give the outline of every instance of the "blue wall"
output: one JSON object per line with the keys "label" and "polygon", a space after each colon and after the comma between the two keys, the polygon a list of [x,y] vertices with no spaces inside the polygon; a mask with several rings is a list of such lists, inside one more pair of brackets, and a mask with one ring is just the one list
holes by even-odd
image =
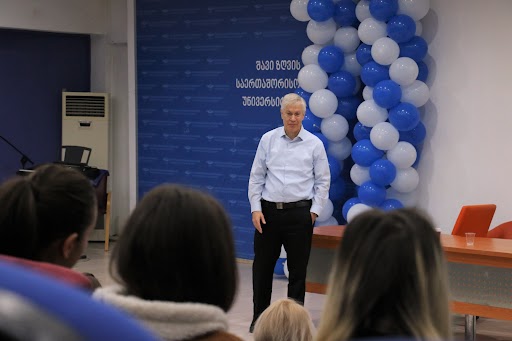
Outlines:
{"label": "blue wall", "polygon": [[138,196],[142,195],[158,184],[165,182],[181,183],[208,191],[221,201],[228,211],[233,223],[238,258],[253,259],[253,229],[247,194],[248,177],[259,139],[263,133],[282,124],[279,111],[279,98],[299,87],[296,79],[303,49],[311,43],[306,36],[306,23],[299,22],[290,15],[290,0],[240,1],[236,0],[208,1],[172,1],[138,0],[136,10],[137,22],[138,162]]}
{"label": "blue wall", "polygon": [[[89,35],[61,34],[55,33],[0,29],[0,135],[7,139],[19,149],[30,157],[36,164],[60,160],[61,132],[62,127],[61,110],[61,93],[63,89],[70,91],[90,91],[90,39]],[[11,176],[20,168],[20,155],[2,140],[0,140],[0,182]]]}

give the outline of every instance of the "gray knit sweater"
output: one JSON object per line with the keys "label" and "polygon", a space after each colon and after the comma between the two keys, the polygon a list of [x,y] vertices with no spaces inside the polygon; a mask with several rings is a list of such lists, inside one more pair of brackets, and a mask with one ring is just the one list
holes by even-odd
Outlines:
{"label": "gray knit sweater", "polygon": [[127,296],[124,292],[123,288],[119,286],[110,286],[108,287],[98,288],[93,294],[94,298],[117,307],[129,313],[163,338],[168,341],[192,339],[205,334],[217,331],[226,331],[228,327],[227,316],[223,310],[216,306],[198,303],[179,303],[164,301],[149,301],[133,296]]}

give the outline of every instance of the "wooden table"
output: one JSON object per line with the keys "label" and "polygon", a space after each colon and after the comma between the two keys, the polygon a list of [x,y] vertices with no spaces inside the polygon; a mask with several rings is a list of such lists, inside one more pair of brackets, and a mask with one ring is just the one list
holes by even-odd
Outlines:
{"label": "wooden table", "polygon": [[[440,234],[441,241],[447,260],[451,299],[451,308],[453,312],[466,315],[466,334],[468,340],[474,340],[474,316],[481,316],[504,320],[512,320],[512,240],[487,238],[475,238],[474,246],[466,246],[465,237]],[[335,251],[343,235],[345,226],[322,226],[314,229],[311,254],[308,268],[306,288],[307,292],[322,293],[326,292],[328,274],[330,270]]]}

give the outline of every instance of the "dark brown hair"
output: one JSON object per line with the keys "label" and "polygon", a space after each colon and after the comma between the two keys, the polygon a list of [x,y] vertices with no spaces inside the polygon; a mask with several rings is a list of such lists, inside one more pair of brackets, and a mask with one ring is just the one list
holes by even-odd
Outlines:
{"label": "dark brown hair", "polygon": [[35,172],[26,177],[18,176],[7,181],[0,186],[0,253],[22,258],[38,260],[41,253],[55,241],[76,233],[81,237],[88,226],[92,224],[95,216],[94,211],[96,207],[96,197],[94,189],[89,179],[76,170],[59,165],[49,164],[38,167]]}
{"label": "dark brown hair", "polygon": [[111,258],[110,270],[113,278],[125,285],[128,293],[146,300],[158,300],[178,302],[195,302],[215,305],[227,312],[232,305],[236,292],[238,282],[233,238],[229,218],[220,203],[208,194],[179,185],[163,184],[148,192],[138,204],[130,216],[114,248]]}

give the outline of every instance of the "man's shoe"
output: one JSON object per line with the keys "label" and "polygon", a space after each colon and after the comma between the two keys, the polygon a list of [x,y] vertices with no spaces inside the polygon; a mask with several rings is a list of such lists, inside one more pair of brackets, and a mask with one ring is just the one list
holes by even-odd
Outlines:
{"label": "man's shoe", "polygon": [[255,322],[253,321],[250,326],[249,331],[249,333],[253,333],[254,329]]}

